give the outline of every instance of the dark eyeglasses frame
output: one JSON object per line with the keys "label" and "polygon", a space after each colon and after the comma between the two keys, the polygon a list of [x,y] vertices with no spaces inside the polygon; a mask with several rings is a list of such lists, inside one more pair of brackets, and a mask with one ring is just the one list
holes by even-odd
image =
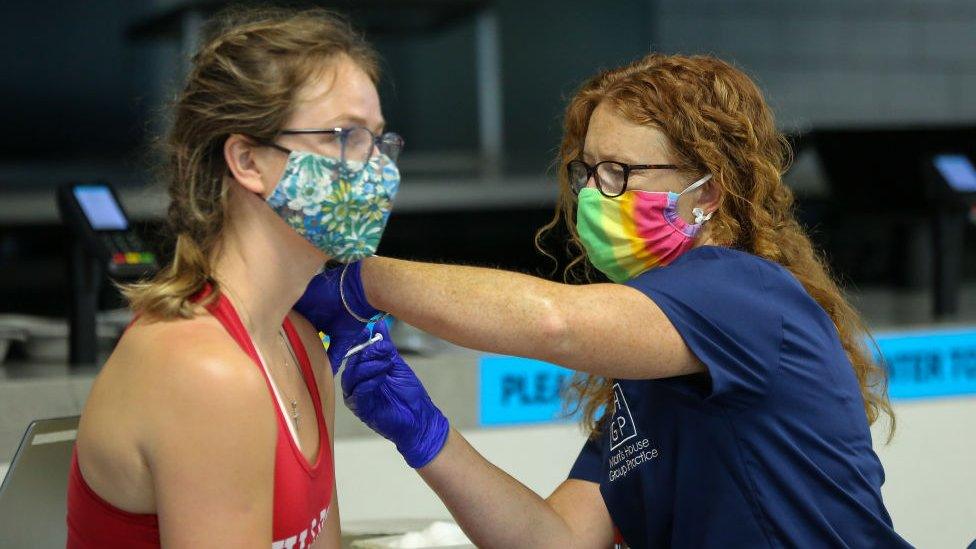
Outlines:
{"label": "dark eyeglasses frame", "polygon": [[[367,156],[367,160],[372,154],[374,149],[378,149],[381,143],[385,143],[388,138],[395,138],[398,147],[397,156],[403,147],[405,142],[403,138],[398,134],[394,132],[386,132],[378,136],[371,130],[363,126],[353,126],[345,128],[340,127],[330,128],[317,128],[285,129],[280,131],[277,135],[330,134],[338,134],[340,139],[341,149],[341,156],[340,160],[344,163],[346,161],[345,154],[345,142],[342,137],[354,130],[361,129],[366,130],[372,137],[372,148]],[[273,140],[260,140],[261,143],[288,154],[294,151],[279,144]],[[395,162],[397,158],[391,159]]]}
{"label": "dark eyeglasses frame", "polygon": [[[593,178],[600,193],[609,198],[615,198],[621,196],[627,189],[630,173],[634,171],[644,170],[667,169],[679,169],[678,165],[668,164],[626,164],[621,162],[606,160],[599,162],[595,165],[591,166],[581,159],[576,159],[568,163],[566,169],[567,177],[572,191],[576,196],[585,186],[586,182]],[[597,176],[597,169],[604,164],[613,164],[621,167],[623,172],[623,182],[620,192],[615,194],[611,194],[605,191],[601,182]],[[577,187],[572,180],[573,165],[583,166],[587,174],[582,186]]]}

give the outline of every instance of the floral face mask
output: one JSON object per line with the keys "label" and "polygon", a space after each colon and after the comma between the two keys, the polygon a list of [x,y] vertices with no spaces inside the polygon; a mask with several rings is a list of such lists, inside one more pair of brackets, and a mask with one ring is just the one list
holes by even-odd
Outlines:
{"label": "floral face mask", "polygon": [[293,229],[332,259],[345,263],[350,263],[375,254],[390,213],[400,180],[399,170],[394,162],[382,152],[372,156],[366,163],[350,161],[343,162],[339,159],[308,152],[292,151],[289,155],[284,174],[266,203]]}

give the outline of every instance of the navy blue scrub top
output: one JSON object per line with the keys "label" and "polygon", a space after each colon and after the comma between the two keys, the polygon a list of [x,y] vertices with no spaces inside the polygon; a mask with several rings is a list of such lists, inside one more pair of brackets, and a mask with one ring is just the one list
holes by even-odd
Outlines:
{"label": "navy blue scrub top", "polygon": [[858,382],[831,319],[788,271],[778,264],[733,249],[705,246],[689,250],[669,266],[652,269],[625,283],[647,295],[660,307],[709,373],[654,380],[618,380],[614,385],[614,411],[600,437],[586,443],[569,477],[597,483],[614,523],[630,547],[648,547],[909,547],[894,531],[879,491],[885,476],[872,442]]}

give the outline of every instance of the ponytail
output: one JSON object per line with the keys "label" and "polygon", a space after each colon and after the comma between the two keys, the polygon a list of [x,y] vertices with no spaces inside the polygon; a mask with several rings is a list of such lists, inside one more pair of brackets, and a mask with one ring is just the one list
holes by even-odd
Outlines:
{"label": "ponytail", "polygon": [[207,305],[218,292],[217,283],[212,277],[211,262],[198,244],[186,233],[177,234],[174,256],[172,262],[152,279],[122,286],[121,290],[133,309],[158,318],[193,318],[194,311],[193,297],[199,294],[209,283],[213,290],[200,305]]}

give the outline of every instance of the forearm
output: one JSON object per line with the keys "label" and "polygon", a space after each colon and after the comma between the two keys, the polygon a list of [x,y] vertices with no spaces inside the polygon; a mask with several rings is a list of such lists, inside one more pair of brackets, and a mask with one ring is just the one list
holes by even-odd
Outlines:
{"label": "forearm", "polygon": [[575,370],[611,378],[638,379],[667,377],[703,372],[702,363],[691,352],[669,319],[655,303],[637,289],[617,284],[567,285],[504,270],[413,262],[376,257],[364,260],[361,274],[367,301],[376,308],[390,312],[399,318],[425,331],[463,346],[483,351],[533,358],[553,363]]}
{"label": "forearm", "polygon": [[460,434],[452,430],[444,447],[433,461],[418,471],[422,478],[438,495],[448,508],[455,519],[475,545],[479,547],[572,547],[574,540],[568,525],[546,501],[480,455]]}
{"label": "forearm", "polygon": [[568,330],[559,308],[563,286],[539,278],[496,269],[422,263],[376,257],[363,261],[362,277],[368,300],[373,305],[425,331],[463,346],[491,352],[540,358],[540,350],[552,346],[554,338],[560,337]]}

